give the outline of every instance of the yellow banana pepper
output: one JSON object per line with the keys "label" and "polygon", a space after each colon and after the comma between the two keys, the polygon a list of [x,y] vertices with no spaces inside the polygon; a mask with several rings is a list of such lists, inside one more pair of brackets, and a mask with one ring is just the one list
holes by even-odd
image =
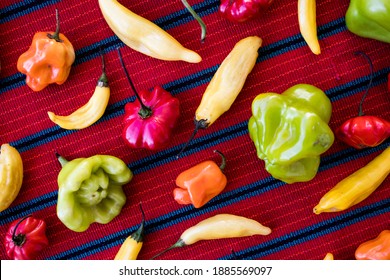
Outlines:
{"label": "yellow banana pepper", "polygon": [[145,222],[144,213],[142,208],[140,204],[140,207],[142,215],[142,221],[140,227],[133,233],[128,237],[126,239],[122,245],[121,246],[114,259],[115,260],[136,260],[141,249],[143,245],[144,232],[144,228]]}
{"label": "yellow banana pepper", "polygon": [[302,36],[306,42],[313,53],[317,55],[321,53],[320,46],[318,40],[317,34],[316,11],[316,0],[298,0],[298,19],[300,31]]}
{"label": "yellow banana pepper", "polygon": [[0,151],[0,212],[8,208],[17,196],[21,188],[23,179],[23,163],[20,155],[18,151],[13,147],[8,144],[2,144]]}
{"label": "yellow banana pepper", "polygon": [[373,193],[381,184],[386,178],[390,172],[390,146],[365,166],[358,170],[341,181],[322,197],[318,205],[314,207],[313,211],[315,214],[319,214],[323,212],[336,212],[345,210],[361,202]]}

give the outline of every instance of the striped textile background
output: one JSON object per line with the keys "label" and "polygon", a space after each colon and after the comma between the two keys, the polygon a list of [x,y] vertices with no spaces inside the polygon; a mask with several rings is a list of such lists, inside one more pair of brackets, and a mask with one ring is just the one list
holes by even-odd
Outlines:
{"label": "striped textile background", "polygon": [[[189,1],[207,25],[207,39],[201,44],[199,25],[179,1],[142,1],[120,0],[122,4],[134,12],[156,23],[185,46],[199,53],[203,59],[201,63],[169,62],[150,58],[127,47],[113,34],[102,17],[97,1],[55,0],[42,1],[1,0],[0,5],[0,58],[1,62],[0,85],[0,143],[9,143],[20,151],[24,165],[24,182],[18,197],[8,209],[0,213],[0,259],[8,259],[2,241],[10,223],[18,218],[31,214],[46,221],[50,245],[39,257],[43,259],[113,259],[123,240],[138,228],[141,218],[138,206],[141,201],[146,217],[145,241],[138,259],[148,259],[175,242],[183,231],[203,219],[219,213],[227,213],[245,216],[259,221],[273,230],[271,235],[206,241],[167,252],[160,259],[233,259],[232,249],[238,259],[296,259],[321,260],[329,251],[338,259],[354,259],[354,252],[359,244],[375,237],[384,229],[390,229],[390,182],[389,178],[365,201],[343,212],[314,215],[312,209],[322,196],[339,181],[366,164],[389,145],[389,140],[375,148],[356,150],[336,140],[333,145],[321,158],[320,170],[312,181],[287,185],[273,178],[265,171],[263,162],[257,158],[255,147],[249,137],[247,126],[252,99],[262,92],[281,92],[298,83],[312,84],[324,90],[332,101],[333,111],[330,126],[333,130],[347,119],[356,116],[360,99],[369,81],[369,68],[364,58],[353,55],[355,51],[365,51],[374,62],[374,77],[373,86],[364,105],[365,115],[375,115],[389,120],[390,93],[386,90],[387,74],[390,70],[390,45],[376,41],[355,36],[346,29],[344,18],[349,0],[317,0],[317,22],[322,54],[317,56],[311,53],[299,32],[297,17],[296,1],[276,0],[269,11],[263,16],[243,24],[234,24],[222,18],[218,11],[219,0]],[[56,151],[68,159],[103,154],[115,155],[125,161],[134,174],[133,180],[123,188],[128,198],[126,204],[119,216],[107,225],[93,224],[87,231],[80,233],[72,232],[63,225],[56,216],[57,190],[57,178],[60,168],[55,156]],[[135,98],[121,68],[116,49],[120,47],[126,66],[138,91],[160,85],[180,99],[181,115],[172,140],[166,149],[157,152],[129,149],[121,138],[123,123],[124,105]],[[263,40],[258,60],[241,93],[231,108],[206,130],[201,131],[180,159],[174,158],[193,131],[193,116],[208,83],[221,62],[240,39],[252,35],[260,36]],[[34,32],[55,30],[55,7],[60,10],[61,30],[72,43],[76,51],[76,59],[68,79],[62,86],[51,85],[40,92],[33,92],[25,83],[25,76],[16,70],[17,59],[30,45]],[[176,176],[182,171],[204,160],[220,160],[214,149],[222,151],[227,158],[226,175],[229,181],[224,192],[200,209],[177,204],[172,197]],[[47,110],[66,115],[82,105],[90,98],[101,71],[100,48],[104,50],[111,93],[109,105],[102,119],[91,127],[78,131],[67,131],[53,124],[47,116]]]}

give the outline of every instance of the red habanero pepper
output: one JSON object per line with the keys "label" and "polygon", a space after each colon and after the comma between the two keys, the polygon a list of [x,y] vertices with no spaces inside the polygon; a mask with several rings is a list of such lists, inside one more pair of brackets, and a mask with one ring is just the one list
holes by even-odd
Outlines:
{"label": "red habanero pepper", "polygon": [[366,91],[363,96],[360,102],[359,107],[359,111],[358,116],[350,119],[344,122],[341,126],[336,129],[335,134],[338,139],[351,146],[357,149],[361,149],[369,147],[373,147],[377,146],[386,140],[390,135],[390,122],[381,118],[374,116],[366,116],[363,114],[362,105],[365,98],[370,88],[372,83],[373,71],[373,65],[371,60],[365,53],[361,52],[357,52],[356,54],[363,55],[369,63],[370,67],[371,76],[369,84]]}
{"label": "red habanero pepper", "polygon": [[34,36],[30,48],[18,58],[17,65],[17,70],[26,75],[26,84],[34,91],[40,91],[50,84],[55,83],[59,85],[64,84],[69,75],[73,63],[75,59],[75,54],[73,46],[66,36],[59,32],[59,23],[58,10],[56,10],[57,25],[56,30],[53,34],[46,32],[37,32]]}
{"label": "red habanero pepper", "polygon": [[226,18],[232,22],[243,22],[255,17],[255,16],[263,14],[273,2],[275,0],[221,0],[219,10],[222,16]]}
{"label": "red habanero pepper", "polygon": [[151,92],[144,90],[139,93],[136,90],[125,67],[119,48],[118,51],[121,63],[131,87],[136,96],[136,101],[125,104],[125,115],[124,120],[125,126],[122,133],[122,137],[129,146],[133,148],[145,148],[151,150],[158,150],[164,148],[168,143],[170,141],[172,132],[175,127],[180,114],[179,100],[159,86],[154,87],[153,91]]}
{"label": "red habanero pepper", "polygon": [[192,204],[196,208],[200,208],[224,190],[227,183],[227,179],[223,171],[226,161],[224,156],[220,151],[215,150],[222,158],[222,162],[219,167],[215,162],[210,160],[202,162],[179,174],[176,180],[176,185],[179,187],[174,189],[173,194],[175,200],[180,204]]}
{"label": "red habanero pepper", "polygon": [[46,224],[44,220],[34,218],[30,215],[14,221],[10,226],[6,234],[5,239],[6,254],[12,259],[17,260],[34,260],[43,249],[48,246],[49,242],[46,236]]}

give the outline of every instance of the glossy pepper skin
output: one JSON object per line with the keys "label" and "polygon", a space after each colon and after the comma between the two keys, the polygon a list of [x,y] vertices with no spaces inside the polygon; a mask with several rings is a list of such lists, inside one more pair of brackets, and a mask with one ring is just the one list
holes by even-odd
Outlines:
{"label": "glossy pepper skin", "polygon": [[222,163],[219,167],[215,162],[210,160],[202,162],[180,173],[176,179],[176,184],[179,188],[175,188],[173,192],[174,198],[179,204],[192,204],[196,208],[200,208],[224,190],[228,180],[223,172],[225,165],[225,156],[220,152],[215,150],[222,158]]}
{"label": "glossy pepper skin", "polygon": [[57,29],[54,33],[44,32],[39,32],[34,35],[30,48],[20,56],[17,62],[17,70],[26,75],[26,84],[34,91],[38,91],[42,90],[50,84],[55,83],[61,85],[67,80],[73,63],[75,59],[75,54],[73,46],[66,36],[59,31],[58,11],[57,14]]}
{"label": "glossy pepper skin", "polygon": [[49,242],[46,235],[46,224],[44,220],[39,219],[35,218],[30,215],[19,219],[14,221],[10,226],[6,234],[5,239],[5,245],[7,254],[11,259],[18,260],[32,260],[36,259],[40,252],[49,245]]}
{"label": "glossy pepper skin", "polygon": [[350,4],[345,16],[346,24],[348,30],[357,35],[361,37],[374,39],[383,42],[390,43],[390,1],[386,0],[351,0]]}
{"label": "glossy pepper skin", "polygon": [[383,230],[376,238],[367,241],[363,243],[356,249],[355,254],[355,258],[358,260],[390,260],[390,230]]}
{"label": "glossy pepper skin", "polygon": [[290,88],[281,94],[273,93],[264,93],[257,96],[252,103],[252,116],[249,121],[248,125],[250,137],[254,143],[256,148],[258,157],[265,161],[266,170],[274,177],[287,183],[304,182],[313,179],[317,172],[320,162],[320,155],[329,149],[334,141],[334,136],[332,131],[328,125],[331,115],[332,108],[330,101],[323,91],[314,86],[306,84],[299,84]]}
{"label": "glossy pepper skin", "polygon": [[133,148],[144,148],[150,150],[158,150],[164,148],[169,142],[171,138],[172,132],[175,127],[180,114],[179,100],[159,86],[155,86],[152,92],[145,90],[138,93],[125,67],[120,50],[118,49],[119,58],[129,83],[136,97],[135,101],[127,103],[125,106],[124,127],[122,133],[122,137],[127,145]]}
{"label": "glossy pepper skin", "polygon": [[264,13],[273,2],[275,0],[221,0],[219,10],[223,17],[227,18],[230,22],[244,22],[249,20]]}
{"label": "glossy pepper skin", "polygon": [[60,156],[57,156],[62,166],[62,168],[58,176],[58,184],[59,188],[58,192],[57,215],[64,225],[73,231],[80,232],[87,230],[91,223],[95,222],[105,224],[109,222],[119,214],[126,201],[126,196],[121,187],[126,184],[132,179],[133,175],[131,171],[122,160],[116,157],[108,155],[96,155],[88,158],[80,158],[69,161]]}

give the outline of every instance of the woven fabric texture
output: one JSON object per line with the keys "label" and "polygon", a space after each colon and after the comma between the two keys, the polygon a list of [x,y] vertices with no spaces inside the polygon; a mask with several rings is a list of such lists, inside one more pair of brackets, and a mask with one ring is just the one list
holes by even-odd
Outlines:
{"label": "woven fabric texture", "polygon": [[[357,115],[359,102],[369,82],[370,69],[363,57],[354,55],[355,51],[363,51],[372,59],[374,66],[373,85],[364,103],[364,113],[390,120],[390,94],[387,89],[387,75],[390,71],[390,44],[356,36],[347,30],[344,17],[350,1],[317,0],[318,33],[322,52],[318,57],[312,53],[299,32],[296,1],[276,0],[266,14],[245,23],[231,23],[218,13],[219,0],[188,0],[207,25],[206,42],[200,42],[200,27],[180,1],[141,1],[119,0],[125,7],[157,24],[184,45],[200,54],[203,61],[194,64],[178,61],[162,61],[137,52],[124,45],[109,28],[102,15],[97,1],[55,0],[41,1],[1,0],[0,5],[0,142],[11,144],[20,152],[24,166],[24,179],[20,193],[9,208],[0,213],[0,259],[8,259],[3,242],[5,234],[11,222],[30,213],[46,221],[49,246],[39,255],[40,259],[112,260],[123,241],[140,226],[139,202],[143,208],[146,218],[144,243],[138,259],[148,259],[177,241],[183,231],[204,219],[220,213],[240,215],[256,220],[272,229],[271,235],[203,241],[162,254],[158,259],[223,259],[322,260],[329,251],[339,260],[354,259],[354,253],[359,244],[375,237],[384,229],[390,229],[390,178],[386,179],[378,189],[364,201],[345,211],[315,215],[312,209],[323,195],[339,181],[368,163],[389,145],[389,140],[374,148],[356,150],[336,139],[331,148],[322,155],[319,171],[313,180],[303,183],[286,184],[273,178],[265,169],[264,162],[257,157],[255,147],[249,136],[248,129],[252,101],[258,94],[268,92],[280,93],[299,83],[312,84],[322,89],[331,100],[333,108],[330,126],[333,131],[346,120]],[[123,188],[128,199],[120,214],[108,224],[92,224],[86,232],[77,233],[66,228],[57,217],[56,210],[58,189],[57,178],[61,168],[55,156],[56,151],[68,159],[104,154],[116,156],[123,160],[134,173],[134,179]],[[157,152],[128,148],[121,137],[125,104],[135,99],[118,58],[117,48],[121,49],[124,61],[136,88],[140,91],[159,85],[179,99],[181,114],[168,147]],[[206,130],[201,130],[179,159],[175,157],[194,130],[194,113],[209,82],[220,64],[239,40],[255,34],[264,40],[256,64],[231,108]],[[34,34],[39,31],[55,31],[55,8],[60,13],[61,31],[73,44],[77,56],[68,79],[63,85],[51,85],[39,92],[34,92],[25,84],[25,76],[17,71],[16,64],[19,56],[28,49]],[[205,160],[221,161],[212,151],[216,149],[223,152],[227,159],[225,171],[229,183],[221,194],[199,209],[177,204],[172,194],[179,173]],[[96,124],[81,130],[65,130],[54,124],[47,116],[49,110],[65,116],[87,102],[93,92],[101,71],[100,48],[104,53],[111,94],[105,115]]]}

